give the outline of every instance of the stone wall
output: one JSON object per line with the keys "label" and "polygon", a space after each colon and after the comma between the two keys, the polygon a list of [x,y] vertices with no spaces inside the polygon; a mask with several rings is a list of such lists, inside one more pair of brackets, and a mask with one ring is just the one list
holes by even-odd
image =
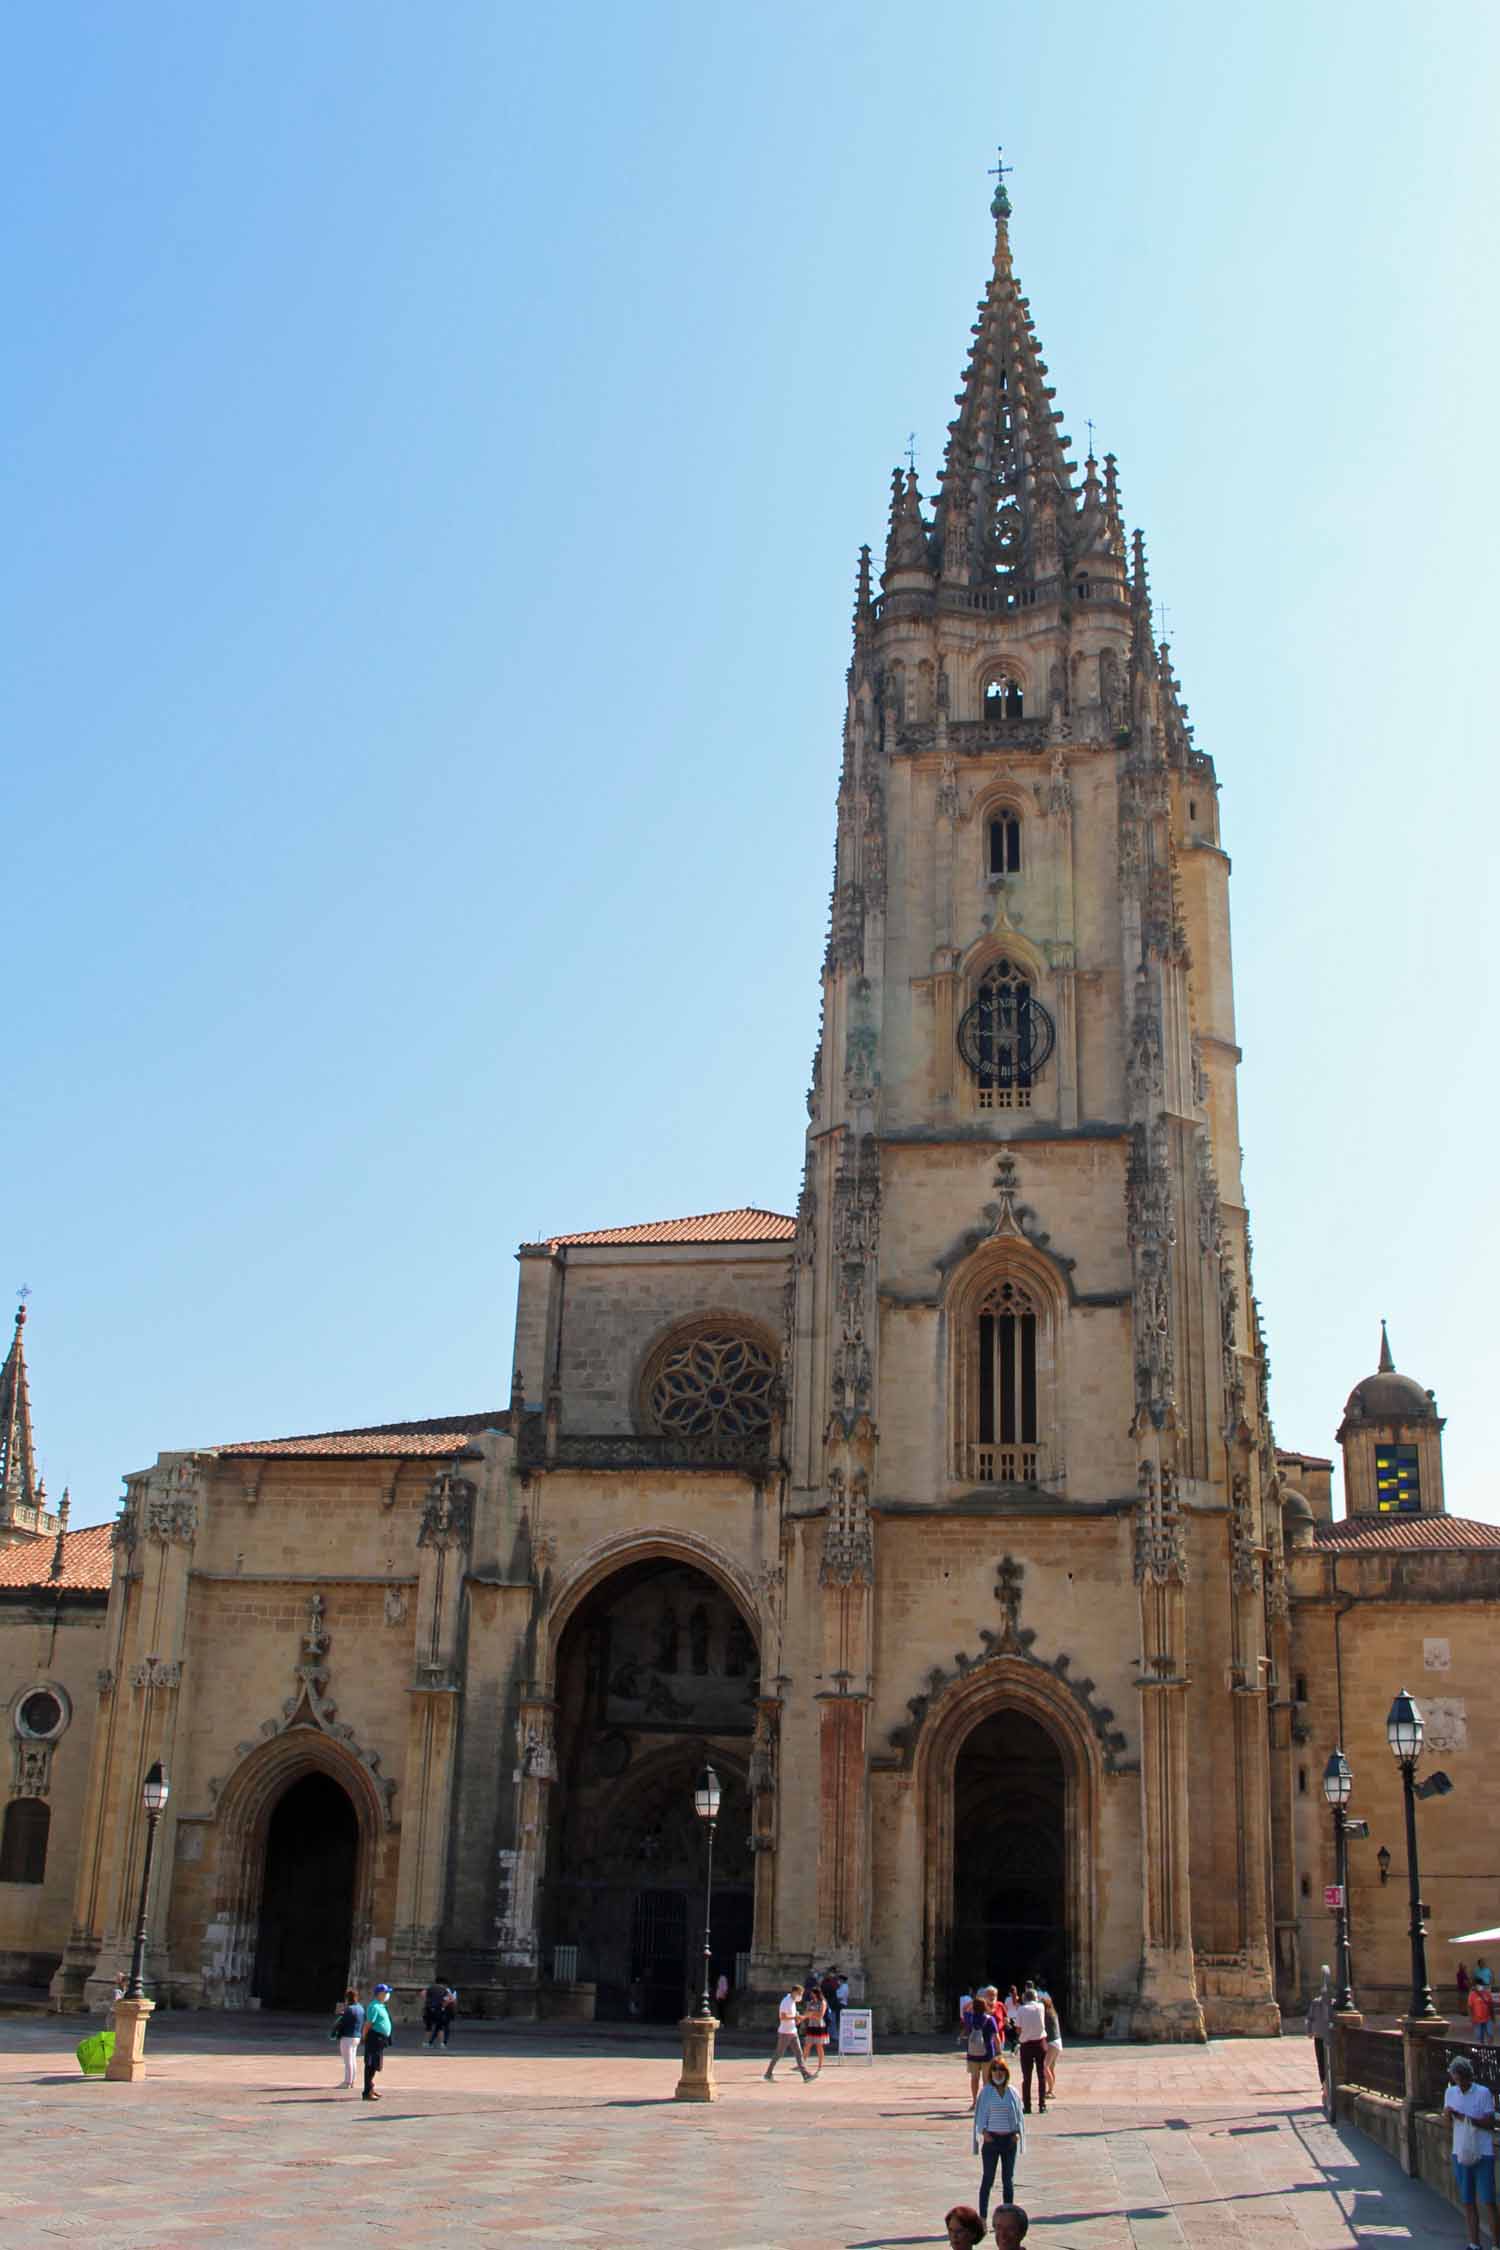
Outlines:
{"label": "stone wall", "polygon": [[[99,1699],[98,1673],[105,1662],[105,1596],[70,1592],[13,1593],[0,1597],[0,1710],[4,1715],[0,1805],[35,1791],[50,1810],[45,1876],[42,1884],[0,1883],[0,1982],[44,1986],[57,1964],[69,1932],[72,1895],[77,1875],[92,1744]],[[50,1747],[22,1740],[16,1716],[26,1696],[38,1689],[50,1689],[63,1706],[66,1724]]]}

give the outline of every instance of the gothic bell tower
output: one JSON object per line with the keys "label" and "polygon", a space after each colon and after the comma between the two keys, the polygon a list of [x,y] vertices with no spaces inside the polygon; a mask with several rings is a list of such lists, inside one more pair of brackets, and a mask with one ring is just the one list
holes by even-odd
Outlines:
{"label": "gothic bell tower", "polygon": [[[1087,1738],[1073,1755],[1094,1826],[1068,1932],[1082,2019],[1129,2021],[1139,2037],[1272,2028],[1267,1697],[1283,1595],[1275,1475],[1240,1178],[1226,879],[1213,762],[1194,746],[1165,642],[1155,640],[1143,538],[1126,539],[1115,457],[1073,465],[1012,255],[1003,169],[993,203],[994,249],[935,495],[897,470],[879,586],[861,549],[838,802],[836,865],[788,1317],[790,1517],[797,1530],[803,1630],[789,1622],[787,1721],[819,1775],[816,1867],[782,1869],[783,1894],[801,1898],[815,1953],[893,1974],[881,1895],[927,1886],[920,1982],[929,2009],[944,2008],[943,1787],[921,1735],[947,1707],[954,1653],[1004,1554],[1022,1590],[1003,1652],[964,1662],[964,1692],[1003,1711],[1029,1696],[1062,1743],[1076,1715],[1064,1692],[1080,1670],[1110,1685],[1113,1748],[1100,1766]],[[1128,1914],[1103,1875],[1106,1863],[1139,1871]],[[1198,1819],[1193,1791],[1217,1771],[1220,1815]]]}

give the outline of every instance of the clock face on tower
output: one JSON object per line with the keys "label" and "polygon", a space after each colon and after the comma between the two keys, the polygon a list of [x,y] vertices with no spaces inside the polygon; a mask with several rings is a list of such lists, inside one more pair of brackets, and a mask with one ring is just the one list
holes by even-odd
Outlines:
{"label": "clock face on tower", "polygon": [[981,1091],[1029,1089],[1039,1076],[1055,1045],[1055,1026],[1049,1013],[1033,994],[1023,971],[1003,957],[986,970],[975,999],[959,1021],[957,1040],[960,1056],[978,1080]]}

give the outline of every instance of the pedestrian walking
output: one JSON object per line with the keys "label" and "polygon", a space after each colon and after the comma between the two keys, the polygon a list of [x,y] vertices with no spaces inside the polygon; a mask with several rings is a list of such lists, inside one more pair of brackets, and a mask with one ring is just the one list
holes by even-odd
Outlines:
{"label": "pedestrian walking", "polygon": [[1004,2206],[1012,2203],[1017,2158],[1024,2147],[1024,2121],[1022,2105],[1012,2085],[1009,2065],[999,2056],[988,2065],[973,2118],[973,2150],[982,2158],[978,2205],[981,2221],[987,2216],[997,2165],[1001,2175],[1001,2199]]}
{"label": "pedestrian walking", "polygon": [[1444,2107],[1451,2123],[1453,2176],[1458,2199],[1463,2207],[1469,2237],[1468,2250],[1480,2250],[1479,2204],[1486,2206],[1492,2241],[1500,2235],[1497,2223],[1494,2148],[1495,2099],[1489,2087],[1477,2083],[1468,2057],[1458,2056],[1449,2065]]}
{"label": "pedestrian walking", "polygon": [[1019,2039],[1017,2017],[1021,2001],[1017,1986],[1012,1984],[1003,2004],[1003,2013],[1005,2025],[1005,2045],[1012,2054],[1016,2051]]}
{"label": "pedestrian walking", "polygon": [[801,2077],[806,2081],[810,2078],[803,2056],[798,2027],[800,2006],[805,1987],[799,1983],[791,1986],[779,2004],[776,2043],[772,2058],[764,2075],[767,2082],[772,2081],[777,2064],[788,2051],[794,2056]]}
{"label": "pedestrian walking", "polygon": [[1034,1984],[1028,1981],[1023,1990],[1015,2018],[1022,2075],[1023,2109],[1031,2113],[1034,2079],[1039,2112],[1045,2113],[1046,2106],[1045,2058],[1047,2041],[1045,2011]]}
{"label": "pedestrian walking", "polygon": [[832,2033],[836,2040],[838,2034],[838,2022],[841,2006],[839,1995],[842,1980],[838,1967],[830,1967],[821,1980],[819,1988],[827,2005]]}
{"label": "pedestrian walking", "polygon": [[965,2042],[965,2054],[969,2076],[971,2112],[976,2107],[988,2069],[1000,2051],[1001,2041],[1000,2027],[985,1994],[975,1995],[971,2008]]}
{"label": "pedestrian walking", "polygon": [[1476,1982],[1471,1987],[1466,2001],[1467,2012],[1471,2023],[1473,2043],[1482,2047],[1490,2044],[1493,2036],[1495,2003],[1491,1989]]}
{"label": "pedestrian walking", "polygon": [[985,2222],[973,2208],[968,2206],[954,2206],[945,2214],[944,2223],[950,2250],[975,2250],[983,2241],[986,2230]]}
{"label": "pedestrian walking", "polygon": [[1477,1957],[1474,1975],[1474,1981],[1488,1988],[1493,1988],[1493,1972],[1483,1957]]}
{"label": "pedestrian walking", "polygon": [[1029,2215],[1018,2205],[1002,2206],[996,2212],[993,2225],[994,2241],[998,2250],[1018,2250],[1029,2229]]}
{"label": "pedestrian walking", "polygon": [[1332,2038],[1334,2009],[1330,1967],[1325,1963],[1322,1967],[1320,1988],[1309,2003],[1307,2014],[1307,2031],[1313,2041],[1325,2115],[1332,2116],[1328,2061],[1328,2048]]}
{"label": "pedestrian walking", "polygon": [[1044,2062],[1045,2094],[1048,2101],[1055,2101],[1057,2068],[1061,2058],[1063,2047],[1059,2013],[1050,1993],[1044,1988],[1038,1993],[1043,2005],[1046,2031],[1046,2046]]}
{"label": "pedestrian walking", "polygon": [[339,2090],[353,2089],[355,2082],[355,2063],[360,2034],[365,2018],[365,2011],[358,1999],[357,1987],[351,1985],[346,1992],[342,2007],[335,2019],[331,2036],[337,2043],[344,2071]]}
{"label": "pedestrian walking", "polygon": [[374,2080],[383,2067],[383,2056],[393,2037],[393,2027],[388,2005],[392,1989],[384,1982],[375,1986],[362,2028],[364,2051],[364,2085],[362,2098],[367,2101],[380,2100],[382,2096],[374,2089]]}
{"label": "pedestrian walking", "polygon": [[1455,1982],[1461,2002],[1466,2002],[1471,1982],[1469,1974],[1464,1964],[1460,1962],[1457,1968]]}
{"label": "pedestrian walking", "polygon": [[826,2056],[826,2048],[829,2035],[828,2004],[820,1988],[813,1986],[805,1996],[803,2013],[799,2019],[805,2058],[811,2074],[816,2075],[821,2069]]}
{"label": "pedestrian walking", "polygon": [[429,2034],[427,2044],[430,2049],[437,2046],[440,2038],[444,2049],[448,2047],[457,2010],[458,1998],[456,1991],[443,1980],[435,1980],[426,1990],[424,1996],[423,2023]]}

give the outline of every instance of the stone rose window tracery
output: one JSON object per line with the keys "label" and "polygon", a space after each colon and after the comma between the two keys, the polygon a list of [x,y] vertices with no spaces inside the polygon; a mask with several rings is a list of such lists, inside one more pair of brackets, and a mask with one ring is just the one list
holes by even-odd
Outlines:
{"label": "stone rose window tracery", "polygon": [[755,1337],[726,1323],[711,1323],[667,1339],[647,1368],[643,1402],[649,1425],[662,1435],[690,1440],[707,1450],[766,1438],[772,1418],[771,1394],[777,1371],[774,1352]]}

